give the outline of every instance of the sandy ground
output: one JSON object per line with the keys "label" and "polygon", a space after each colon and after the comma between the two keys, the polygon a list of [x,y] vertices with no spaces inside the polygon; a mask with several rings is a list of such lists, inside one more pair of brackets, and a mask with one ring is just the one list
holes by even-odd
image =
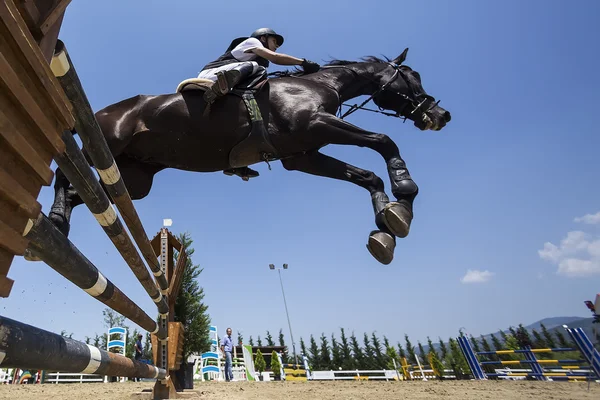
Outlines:
{"label": "sandy ground", "polygon": [[[269,400],[314,400],[348,400],[369,399],[384,400],[413,399],[455,399],[468,400],[501,399],[505,400],[516,399],[596,399],[600,399],[600,384],[591,382],[589,391],[586,382],[574,382],[470,381],[423,382],[419,381],[405,382],[359,382],[355,381],[335,382],[321,382],[265,382],[199,383],[195,385],[196,394],[189,398],[195,399],[214,400],[264,399]],[[9,385],[0,385],[0,400],[59,400],[131,400],[133,393],[152,388],[153,383],[141,383],[115,383],[109,384],[95,383],[79,384]]]}

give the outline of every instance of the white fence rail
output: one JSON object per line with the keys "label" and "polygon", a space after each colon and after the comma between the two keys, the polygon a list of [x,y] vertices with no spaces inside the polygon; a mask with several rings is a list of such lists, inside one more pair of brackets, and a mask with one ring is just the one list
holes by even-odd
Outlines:
{"label": "white fence rail", "polygon": [[66,373],[55,372],[51,373],[46,373],[44,383],[52,383],[56,384],[63,383],[77,383],[100,382],[104,382],[104,376],[100,375],[90,374],[82,374]]}

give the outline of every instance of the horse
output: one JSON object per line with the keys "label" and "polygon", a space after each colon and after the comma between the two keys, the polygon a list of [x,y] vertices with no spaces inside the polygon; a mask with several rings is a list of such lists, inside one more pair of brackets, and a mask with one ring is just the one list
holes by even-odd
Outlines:
{"label": "horse", "polygon": [[[434,97],[424,91],[419,72],[403,64],[409,48],[392,60],[370,56],[356,61],[334,60],[322,66],[318,72],[305,74],[300,71],[282,73],[267,80],[265,85],[254,93],[270,144],[275,151],[262,161],[279,160],[285,169],[351,182],[369,191],[374,211],[376,229],[370,232],[366,247],[373,257],[382,264],[389,264],[393,259],[397,238],[403,238],[408,235],[413,217],[413,202],[418,193],[418,187],[411,177],[397,146],[388,135],[364,130],[347,122],[339,112],[344,101],[361,96],[370,96],[361,106],[353,106],[352,112],[372,100],[381,112],[413,121],[415,127],[421,130],[442,130],[451,119],[450,113],[441,107]],[[96,112],[95,116],[133,201],[149,195],[155,174],[166,168],[200,172],[232,171],[230,152],[247,138],[252,130],[251,111],[241,96],[228,94],[207,108],[200,91],[194,90],[158,95],[138,95],[108,106]],[[379,153],[386,163],[393,195],[397,201],[390,201],[385,192],[382,179],[370,171],[362,169],[321,153],[320,149],[330,144],[351,145],[369,148]],[[68,236],[71,210],[83,202],[62,172],[57,168],[55,184],[55,199],[48,218]],[[234,172],[247,180],[250,168],[235,168]],[[261,160],[254,148],[257,158],[245,163],[245,167]]]}

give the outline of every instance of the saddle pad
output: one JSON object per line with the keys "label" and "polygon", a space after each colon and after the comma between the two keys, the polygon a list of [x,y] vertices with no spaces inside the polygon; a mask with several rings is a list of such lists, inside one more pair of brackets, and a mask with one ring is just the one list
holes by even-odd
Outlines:
{"label": "saddle pad", "polygon": [[200,90],[204,91],[210,88],[214,83],[212,80],[205,79],[199,78],[191,78],[183,81],[177,86],[176,93],[191,90]]}

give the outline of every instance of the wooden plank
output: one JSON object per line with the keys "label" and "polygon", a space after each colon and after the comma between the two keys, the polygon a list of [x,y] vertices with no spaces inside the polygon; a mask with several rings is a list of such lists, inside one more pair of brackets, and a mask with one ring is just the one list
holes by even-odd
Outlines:
{"label": "wooden plank", "polygon": [[177,238],[172,235],[170,231],[168,233],[168,239],[169,243],[175,250],[180,251],[181,251],[182,245]]}
{"label": "wooden plank", "polygon": [[71,112],[72,107],[60,85],[54,76],[50,68],[41,51],[14,4],[11,0],[5,0],[0,3],[0,19],[3,23],[8,33],[7,37],[10,36],[21,53],[21,56],[27,60],[28,65],[37,79],[35,86],[39,86],[45,90],[41,92],[48,99],[48,103],[62,128],[70,128],[74,127],[74,118]]}
{"label": "wooden plank", "polygon": [[64,16],[64,14],[62,14],[55,24],[49,28],[48,32],[42,37],[38,44],[45,61],[48,63],[50,63],[53,57]]}
{"label": "wooden plank", "polygon": [[41,15],[35,0],[18,0],[15,5],[18,9],[21,16],[24,20],[31,31],[36,31]]}
{"label": "wooden plank", "polygon": [[39,28],[42,34],[46,35],[48,32],[54,25],[58,20],[62,18],[67,7],[72,0],[60,0],[55,3],[53,7],[48,14],[41,23]]}
{"label": "wooden plank", "polygon": [[160,249],[161,244],[160,231],[150,242],[151,245],[154,252],[157,256],[160,256],[161,252],[161,247]]}
{"label": "wooden plank", "polygon": [[46,114],[42,111],[37,103],[28,90],[23,85],[18,76],[2,53],[0,53],[0,81],[5,85],[15,98],[20,106],[36,124],[40,131],[47,140],[48,143],[56,153],[60,153],[64,152],[65,146],[60,137],[61,131],[57,130],[55,126],[49,121]]}
{"label": "wooden plank", "polygon": [[11,291],[14,281],[7,277],[14,255],[10,252],[0,247],[0,297],[4,298],[8,297]]}
{"label": "wooden plank", "polygon": [[179,255],[175,268],[174,275],[170,278],[169,295],[169,303],[175,303],[182,284],[184,274],[185,274],[188,259],[185,251],[181,251]]}
{"label": "wooden plank", "polygon": [[30,218],[37,218],[37,217],[41,211],[41,206],[37,201],[35,197],[33,196],[26,190],[10,175],[2,169],[0,169],[0,195],[13,204],[18,206],[19,210],[21,211]]}
{"label": "wooden plank", "polygon": [[29,165],[33,171],[32,178],[34,178],[42,185],[50,185],[54,175],[53,171],[49,168],[48,164],[37,152],[17,129],[6,114],[0,108],[0,136],[6,141],[6,145],[16,154],[21,158],[23,162]]}
{"label": "wooden plank", "polygon": [[22,255],[27,247],[28,241],[22,236],[22,232],[17,232],[12,228],[0,220],[0,246],[12,253],[16,255]]}
{"label": "wooden plank", "polygon": [[[45,164],[49,168],[55,154],[51,147],[45,144],[45,140],[41,138],[38,129],[33,127],[34,122],[7,97],[10,93],[4,92],[0,88],[0,108],[5,115],[9,116],[10,122],[15,128],[18,134],[34,149]],[[8,145],[0,145],[0,168],[3,168],[15,178],[25,188],[33,195],[37,197],[41,188],[38,180],[29,178],[34,174],[33,169],[28,160],[24,160],[22,156],[18,154]],[[0,141],[4,141],[1,137]]]}

